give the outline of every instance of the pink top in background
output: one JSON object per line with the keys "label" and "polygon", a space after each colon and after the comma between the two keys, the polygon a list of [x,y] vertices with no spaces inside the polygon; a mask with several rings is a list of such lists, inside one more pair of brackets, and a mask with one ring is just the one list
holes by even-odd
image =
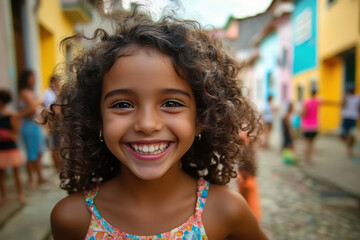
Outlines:
{"label": "pink top in background", "polygon": [[302,130],[307,131],[316,131],[318,127],[318,111],[320,103],[320,100],[316,99],[311,99],[307,101],[304,103],[305,113],[302,117]]}

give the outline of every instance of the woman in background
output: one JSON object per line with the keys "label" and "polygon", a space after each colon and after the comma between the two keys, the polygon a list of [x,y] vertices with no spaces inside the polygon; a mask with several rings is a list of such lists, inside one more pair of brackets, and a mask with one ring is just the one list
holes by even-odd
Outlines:
{"label": "woman in background", "polygon": [[35,75],[33,71],[29,70],[26,70],[21,73],[19,80],[18,88],[19,94],[19,111],[18,116],[22,118],[21,137],[24,144],[26,150],[27,164],[28,179],[30,188],[35,188],[36,184],[34,180],[33,174],[36,173],[38,178],[37,179],[38,185],[47,181],[43,176],[41,162],[42,155],[45,150],[45,137],[40,126],[34,120],[36,112],[40,110],[41,103],[37,97],[33,89],[35,85]]}

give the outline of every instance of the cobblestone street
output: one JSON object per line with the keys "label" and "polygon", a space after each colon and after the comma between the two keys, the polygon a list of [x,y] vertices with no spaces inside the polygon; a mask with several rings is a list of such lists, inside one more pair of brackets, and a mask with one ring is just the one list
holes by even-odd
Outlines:
{"label": "cobblestone street", "polygon": [[258,177],[263,213],[263,218],[262,225],[269,238],[275,240],[351,240],[360,239],[360,224],[359,203],[357,198],[353,197],[334,186],[325,182],[320,182],[304,174],[301,166],[291,166],[283,164],[282,160],[278,152],[270,151],[258,151],[259,168]]}

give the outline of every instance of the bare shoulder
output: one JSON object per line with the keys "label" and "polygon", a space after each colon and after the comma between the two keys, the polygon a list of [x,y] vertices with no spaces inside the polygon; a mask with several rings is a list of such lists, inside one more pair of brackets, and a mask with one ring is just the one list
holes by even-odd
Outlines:
{"label": "bare shoulder", "polygon": [[260,227],[256,219],[251,212],[244,198],[237,192],[225,186],[221,186],[213,184],[210,187],[208,197],[204,211],[203,218],[205,229],[209,238],[212,239],[252,239],[265,240],[267,239]]}
{"label": "bare shoulder", "polygon": [[66,197],[58,202],[54,207],[51,213],[51,224],[52,234],[55,240],[62,239],[84,239],[86,235],[90,222],[91,214],[87,207],[83,193],[76,193]]}

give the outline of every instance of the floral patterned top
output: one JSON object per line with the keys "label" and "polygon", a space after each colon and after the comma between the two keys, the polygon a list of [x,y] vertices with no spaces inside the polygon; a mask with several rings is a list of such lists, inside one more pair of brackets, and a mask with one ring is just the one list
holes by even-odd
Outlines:
{"label": "floral patterned top", "polygon": [[119,230],[112,226],[102,217],[94,204],[94,199],[98,193],[99,185],[95,190],[84,192],[87,205],[92,215],[89,228],[85,239],[93,240],[120,239],[153,240],[159,239],[166,240],[172,239],[181,240],[185,239],[198,240],[207,240],[207,238],[201,217],[205,204],[210,184],[202,178],[198,179],[197,194],[197,200],[194,214],[184,223],[180,226],[168,232],[150,236],[138,236],[126,233]]}

